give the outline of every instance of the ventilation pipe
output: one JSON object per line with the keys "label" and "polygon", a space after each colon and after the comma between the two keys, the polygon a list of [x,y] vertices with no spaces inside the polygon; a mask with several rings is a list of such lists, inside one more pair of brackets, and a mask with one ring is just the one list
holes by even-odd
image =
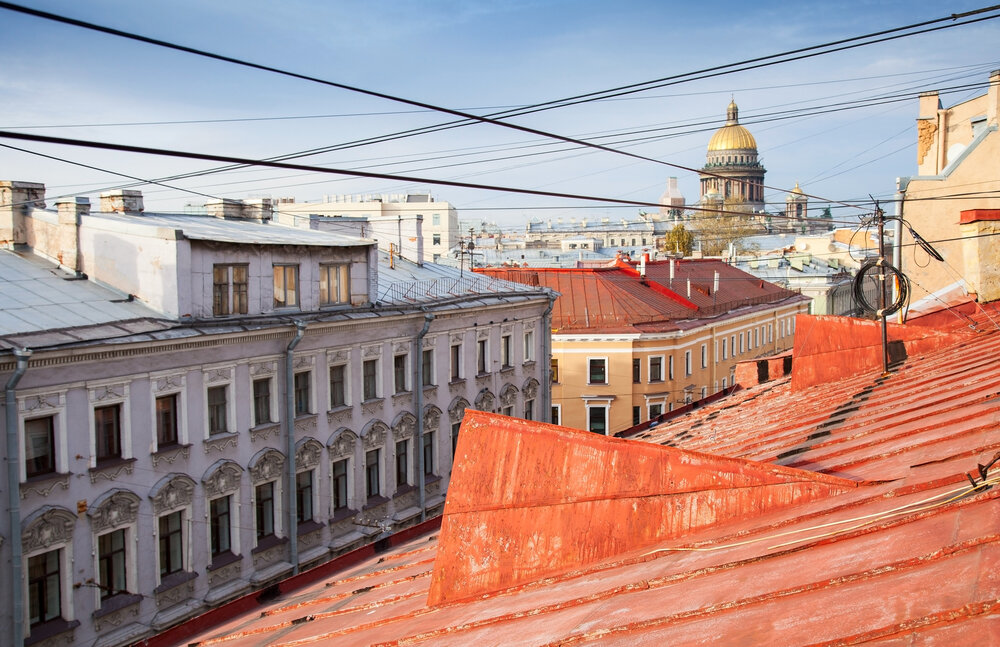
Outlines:
{"label": "ventilation pipe", "polygon": [[669,261],[669,279],[672,288],[672,282],[675,276],[675,259],[671,258]]}
{"label": "ventilation pipe", "polygon": [[293,567],[292,574],[297,575],[299,571],[297,537],[297,526],[296,473],[294,421],[295,417],[294,384],[294,350],[304,336],[306,329],[306,323],[298,320],[294,322],[297,332],[286,348],[285,357],[285,414],[284,418],[286,438],[286,450],[287,480],[285,491],[290,558]]}
{"label": "ventilation pipe", "polygon": [[646,273],[646,268],[647,254],[642,254],[640,257],[639,269],[640,277],[645,279]]}
{"label": "ventilation pipe", "polygon": [[423,327],[414,340],[413,362],[414,366],[413,375],[413,386],[415,407],[417,447],[415,448],[417,469],[418,487],[419,492],[418,501],[421,522],[426,521],[425,469],[423,447],[424,437],[422,358],[422,342],[434,318],[434,314],[425,311]]}
{"label": "ventilation pipe", "polygon": [[5,393],[5,419],[7,448],[9,519],[11,551],[11,573],[10,586],[12,598],[12,613],[13,645],[22,645],[24,640],[24,605],[22,581],[23,577],[20,508],[20,462],[16,386],[27,369],[32,350],[26,349],[13,349],[16,360],[16,368],[6,384]]}
{"label": "ventilation pipe", "polygon": [[718,292],[719,286],[719,272],[715,270],[714,274],[713,289],[713,294]]}
{"label": "ventilation pipe", "polygon": [[691,296],[691,285],[690,278],[687,278],[687,296],[690,300]]}

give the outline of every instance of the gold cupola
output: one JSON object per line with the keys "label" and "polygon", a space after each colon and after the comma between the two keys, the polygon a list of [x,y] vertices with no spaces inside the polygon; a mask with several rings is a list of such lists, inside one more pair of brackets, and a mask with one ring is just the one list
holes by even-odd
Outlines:
{"label": "gold cupola", "polygon": [[721,151],[752,149],[756,151],[757,145],[755,139],[749,131],[738,123],[738,106],[732,100],[727,109],[727,123],[715,133],[710,140],[707,149],[709,153]]}

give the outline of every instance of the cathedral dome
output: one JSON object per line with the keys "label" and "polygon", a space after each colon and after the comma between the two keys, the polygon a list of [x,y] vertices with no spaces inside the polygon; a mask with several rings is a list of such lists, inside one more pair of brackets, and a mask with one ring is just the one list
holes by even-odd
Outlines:
{"label": "cathedral dome", "polygon": [[726,125],[719,129],[711,138],[708,145],[708,152],[745,149],[751,149],[756,150],[757,146],[755,139],[749,131],[738,123],[738,108],[733,100],[727,108],[727,120]]}

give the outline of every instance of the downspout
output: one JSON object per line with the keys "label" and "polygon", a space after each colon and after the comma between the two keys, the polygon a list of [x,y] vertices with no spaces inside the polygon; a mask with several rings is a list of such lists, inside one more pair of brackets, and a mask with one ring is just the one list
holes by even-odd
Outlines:
{"label": "downspout", "polygon": [[286,458],[287,472],[286,477],[287,522],[290,552],[290,559],[293,567],[292,574],[297,575],[299,571],[297,539],[297,530],[296,471],[294,422],[295,416],[293,351],[305,334],[306,328],[306,322],[296,320],[294,323],[296,327],[296,334],[286,348],[285,357],[285,413],[284,417],[286,440]]}
{"label": "downspout", "polygon": [[541,386],[542,398],[540,415],[544,421],[552,422],[551,413],[551,390],[552,386],[551,377],[551,314],[554,308],[556,297],[549,293],[549,304],[542,316],[542,356],[543,366],[541,372],[542,382]]}
{"label": "downspout", "polygon": [[417,447],[415,447],[419,495],[418,496],[418,503],[420,510],[420,522],[426,521],[425,469],[423,447],[424,425],[423,411],[422,352],[422,342],[429,329],[431,323],[435,318],[433,314],[425,311],[423,327],[415,338],[413,355],[414,359],[413,384],[415,406]]}
{"label": "downspout", "polygon": [[11,552],[11,577],[13,644],[19,646],[24,644],[24,616],[22,552],[20,509],[20,464],[16,386],[27,369],[32,350],[26,349],[13,349],[16,360],[16,368],[5,386],[5,420],[7,447],[9,516]]}

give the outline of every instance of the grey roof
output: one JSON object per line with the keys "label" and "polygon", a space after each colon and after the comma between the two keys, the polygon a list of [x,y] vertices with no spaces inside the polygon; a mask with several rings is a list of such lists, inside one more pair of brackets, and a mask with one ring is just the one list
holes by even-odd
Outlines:
{"label": "grey roof", "polygon": [[261,222],[253,220],[225,219],[199,214],[119,214],[97,213],[90,216],[121,224],[129,227],[146,226],[180,230],[186,238],[194,240],[207,240],[232,243],[278,245],[345,246],[372,245],[374,240],[309,229],[292,227],[271,222]]}
{"label": "grey roof", "polygon": [[[72,274],[62,270],[55,264],[30,254],[21,254],[8,250],[0,250],[0,336],[45,331],[49,334],[62,329],[103,324],[116,324],[133,320],[156,320],[162,318],[159,313],[137,302],[129,301],[125,295],[87,280],[79,280]],[[162,327],[162,324],[149,324],[153,327]]]}
{"label": "grey roof", "polygon": [[521,293],[540,293],[545,289],[474,273],[469,270],[433,263],[417,264],[398,257],[392,260],[393,267],[389,268],[389,254],[379,251],[379,274],[378,301],[383,304],[412,304],[472,296],[493,297],[500,294]]}

